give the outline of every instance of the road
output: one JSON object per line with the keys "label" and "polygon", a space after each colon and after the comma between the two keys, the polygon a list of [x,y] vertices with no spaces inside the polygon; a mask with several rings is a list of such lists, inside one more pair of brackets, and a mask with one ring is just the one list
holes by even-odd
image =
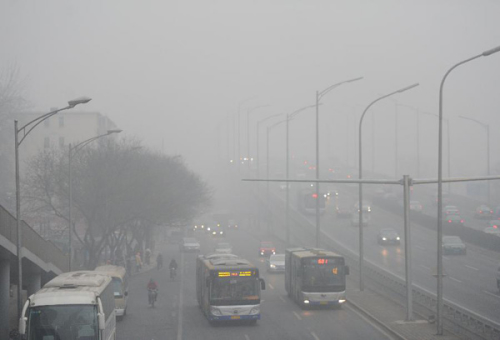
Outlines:
{"label": "road", "polygon": [[[195,290],[195,261],[197,253],[179,253],[176,245],[169,245],[163,253],[168,261],[174,255],[180,263],[179,276],[173,281],[168,278],[166,269],[158,271],[154,269],[147,273],[132,277],[129,283],[129,306],[126,317],[117,325],[117,338],[121,340],[152,339],[240,339],[244,340],[257,339],[329,339],[333,337],[341,339],[390,339],[390,337],[346,305],[339,310],[302,310],[288,298],[284,288],[283,274],[270,274],[266,272],[265,260],[258,257],[259,238],[244,225],[242,229],[228,233],[227,240],[233,245],[234,253],[243,257],[258,265],[261,275],[266,280],[266,290],[262,292],[261,320],[254,326],[243,324],[226,324],[218,326],[211,326],[197,305]],[[146,284],[151,277],[158,282],[160,289],[157,305],[153,309],[147,305]],[[196,234],[202,245],[202,253],[211,253],[216,242],[205,235]],[[284,251],[283,246],[279,246],[278,251]]]}
{"label": "road", "polygon": [[[487,250],[467,244],[467,256],[444,256],[444,270],[447,275],[444,280],[444,297],[495,322],[500,322],[500,295],[496,286],[496,277],[500,257],[499,253]],[[365,258],[388,271],[403,278],[405,273],[404,246],[382,246],[377,244],[376,237],[379,229],[390,227],[396,229],[403,238],[403,220],[402,215],[397,215],[373,206],[370,226],[364,229]],[[436,270],[436,233],[413,222],[412,227],[412,257],[413,279],[414,283],[432,292],[436,293],[436,280],[432,275]],[[334,202],[329,202],[325,213],[321,219],[322,231],[327,235],[352,251],[358,254],[359,242],[359,228],[351,226],[350,219],[338,218],[334,212]],[[339,203],[345,207],[352,207],[357,200],[356,186],[339,186]],[[284,194],[273,187],[273,191],[284,203]],[[311,226],[315,223],[314,216],[305,216]],[[295,194],[290,194],[292,209],[295,209]],[[314,228],[310,228],[310,232],[314,232]]]}

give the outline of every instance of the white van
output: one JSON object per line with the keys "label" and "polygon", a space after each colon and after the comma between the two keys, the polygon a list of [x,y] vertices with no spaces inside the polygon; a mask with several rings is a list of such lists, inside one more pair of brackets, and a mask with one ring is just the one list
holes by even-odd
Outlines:
{"label": "white van", "polygon": [[118,320],[121,320],[126,314],[127,305],[128,297],[128,279],[126,270],[124,267],[112,265],[103,265],[103,266],[96,267],[94,271],[103,273],[110,276],[112,278],[114,298],[115,300],[115,309],[116,315]]}
{"label": "white van", "polygon": [[116,338],[116,322],[112,280],[110,276],[92,271],[79,271],[61,274],[50,281],[41,289],[29,297],[24,306],[19,323],[19,332],[24,339],[33,340],[46,339],[50,340],[63,339],[72,339],[85,340],[89,339],[110,340]]}

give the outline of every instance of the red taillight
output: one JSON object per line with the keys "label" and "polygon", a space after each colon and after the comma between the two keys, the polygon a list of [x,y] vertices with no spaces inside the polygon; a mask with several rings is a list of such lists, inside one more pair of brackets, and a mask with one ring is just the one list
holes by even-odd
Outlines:
{"label": "red taillight", "polygon": [[448,220],[449,223],[452,223],[452,220]]}
{"label": "red taillight", "polygon": [[461,220],[461,223],[464,223],[464,220]]}
{"label": "red taillight", "polygon": [[478,212],[481,214],[484,212],[481,210]]}
{"label": "red taillight", "polygon": [[493,212],[494,211],[490,210],[490,214],[493,214]]}
{"label": "red taillight", "polygon": [[497,225],[494,225],[493,228],[496,228],[494,229],[498,228]]}

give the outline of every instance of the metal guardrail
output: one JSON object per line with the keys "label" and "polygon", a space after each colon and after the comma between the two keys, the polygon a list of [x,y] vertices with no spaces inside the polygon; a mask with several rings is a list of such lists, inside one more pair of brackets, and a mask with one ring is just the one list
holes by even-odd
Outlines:
{"label": "metal guardrail", "polygon": [[[69,263],[69,259],[67,254],[65,254],[51,242],[44,239],[27,224],[23,220],[21,224],[22,228],[22,240],[23,247],[27,249],[36,256],[46,263],[50,263],[52,264],[63,272],[68,271]],[[14,216],[7,211],[4,207],[0,206],[0,234],[6,238],[15,245],[17,244],[17,239],[16,220]]]}
{"label": "metal guardrail", "polygon": [[[446,299],[444,301],[443,325],[446,330],[456,335],[465,339],[490,340],[500,340],[500,324],[494,321],[484,317]],[[366,280],[366,284],[372,289],[401,305],[405,305],[406,299],[406,285],[404,279],[391,273],[369,261],[365,261],[365,275],[370,280]],[[413,285],[413,301],[415,311],[421,315],[430,318],[436,315],[436,311],[437,299],[435,294],[417,285]],[[337,242],[323,232],[322,235],[322,242],[326,245],[335,249],[335,251],[346,257],[350,266],[354,267],[358,267],[358,255]],[[299,225],[315,229],[310,220],[292,208],[290,211],[290,219]],[[283,202],[280,198],[272,194],[273,198],[269,203],[279,207]],[[292,235],[301,239],[306,235],[297,235],[298,230],[290,226]],[[275,218],[281,218],[275,212],[282,209],[270,209],[274,212]]]}

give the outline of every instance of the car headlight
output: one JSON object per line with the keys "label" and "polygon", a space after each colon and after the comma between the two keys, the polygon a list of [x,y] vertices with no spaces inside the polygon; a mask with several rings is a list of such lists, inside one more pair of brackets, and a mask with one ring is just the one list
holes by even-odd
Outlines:
{"label": "car headlight", "polygon": [[395,240],[398,240],[399,242],[400,238],[399,236],[395,238],[397,239]]}
{"label": "car headlight", "polygon": [[201,228],[204,229],[204,225],[202,225]]}
{"label": "car headlight", "polygon": [[223,234],[223,231],[220,231],[220,234]]}
{"label": "car headlight", "polygon": [[309,304],[310,301],[308,300],[304,300],[304,304]]}
{"label": "car headlight", "polygon": [[270,268],[276,268],[276,266],[274,264],[270,264]]}
{"label": "car headlight", "polygon": [[346,300],[345,299],[341,299],[337,302],[342,303],[346,302]]}
{"label": "car headlight", "polygon": [[209,227],[206,229],[209,231],[212,229]]}
{"label": "car headlight", "polygon": [[216,235],[216,232],[214,231],[211,233],[214,235]]}
{"label": "car headlight", "polygon": [[220,309],[213,307],[211,307],[210,311],[212,315],[218,316],[222,316],[222,313]]}
{"label": "car headlight", "polygon": [[251,315],[255,315],[260,313],[260,308],[256,307],[255,307],[251,309],[249,313]]}
{"label": "car headlight", "polygon": [[264,255],[264,252],[262,251],[259,253],[262,255]]}
{"label": "car headlight", "polygon": [[385,241],[387,240],[386,237],[383,237],[382,240]]}

